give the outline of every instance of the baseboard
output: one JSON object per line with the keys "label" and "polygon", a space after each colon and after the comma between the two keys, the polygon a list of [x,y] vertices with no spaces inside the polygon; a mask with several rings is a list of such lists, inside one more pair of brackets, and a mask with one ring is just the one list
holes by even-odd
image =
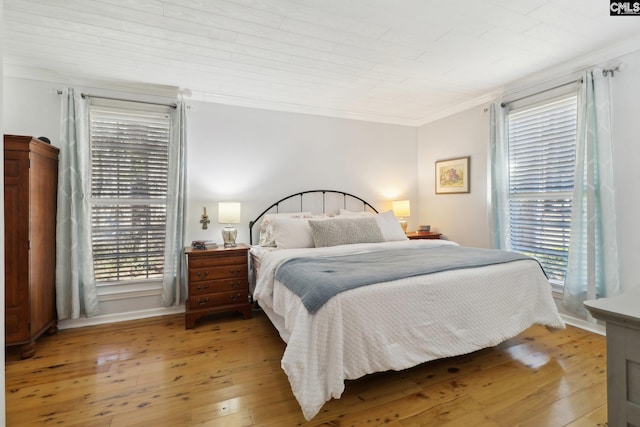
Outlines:
{"label": "baseboard", "polygon": [[[105,315],[100,315],[89,318],[85,317],[77,319],[65,320],[59,322],[58,329],[67,329],[111,323],[160,316],[184,313],[185,309],[184,305],[163,308],[157,308],[130,312]],[[568,324],[595,333],[602,335],[606,335],[604,326],[599,324],[594,324],[578,318],[564,314],[560,314],[561,318]]]}
{"label": "baseboard", "polygon": [[118,322],[175,314],[184,313],[185,309],[185,305],[178,305],[180,306],[165,307],[141,310],[137,311],[110,314],[106,315],[100,315],[88,318],[84,317],[77,319],[62,320],[58,324],[58,329],[69,329]]}
{"label": "baseboard", "polygon": [[606,336],[605,326],[600,324],[595,324],[587,321],[583,319],[578,318],[565,314],[561,313],[560,315],[565,322],[570,325],[601,335]]}

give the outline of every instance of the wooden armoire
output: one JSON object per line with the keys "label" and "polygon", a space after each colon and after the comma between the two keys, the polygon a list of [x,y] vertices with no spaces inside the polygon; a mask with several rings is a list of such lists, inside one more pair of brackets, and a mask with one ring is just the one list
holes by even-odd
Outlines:
{"label": "wooden armoire", "polygon": [[21,345],[21,358],[31,357],[35,351],[35,340],[44,333],[52,334],[57,331],[57,321],[55,295],[57,186],[58,176],[58,149],[50,144],[28,136],[4,135],[4,194],[5,240],[5,346]]}

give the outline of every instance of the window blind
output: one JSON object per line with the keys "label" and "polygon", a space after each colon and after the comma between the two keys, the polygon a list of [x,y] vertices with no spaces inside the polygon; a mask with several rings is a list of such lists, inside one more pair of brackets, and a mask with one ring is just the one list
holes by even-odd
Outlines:
{"label": "window blind", "polygon": [[577,97],[571,96],[508,113],[509,162],[509,188],[510,238],[512,250],[536,257],[552,282],[560,285],[564,284],[567,262],[571,221],[571,207],[575,170],[575,155],[577,123]]}
{"label": "window blind", "polygon": [[92,237],[94,266],[96,282],[101,285],[128,280],[141,280],[161,278],[163,273],[166,215],[166,196],[168,184],[168,169],[169,117],[165,113],[125,110],[92,106],[90,116],[91,135]]}

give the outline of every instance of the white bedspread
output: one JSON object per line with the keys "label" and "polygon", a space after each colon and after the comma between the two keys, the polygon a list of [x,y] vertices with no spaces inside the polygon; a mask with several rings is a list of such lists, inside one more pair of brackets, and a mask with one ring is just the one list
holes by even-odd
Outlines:
{"label": "white bedspread", "polygon": [[355,379],[374,372],[405,369],[430,360],[464,354],[495,345],[518,334],[533,324],[541,324],[556,328],[565,328],[555,306],[548,281],[535,261],[520,261],[478,268],[450,271],[361,287],[341,293],[329,301],[314,315],[309,314],[296,295],[274,279],[276,268],[290,257],[307,256],[328,256],[374,250],[387,246],[394,247],[412,245],[432,246],[456,244],[445,240],[413,240],[384,243],[347,245],[324,248],[271,250],[252,249],[262,264],[253,296],[269,315],[287,344],[281,363],[306,419],[314,418],[326,401],[342,396],[345,379]]}

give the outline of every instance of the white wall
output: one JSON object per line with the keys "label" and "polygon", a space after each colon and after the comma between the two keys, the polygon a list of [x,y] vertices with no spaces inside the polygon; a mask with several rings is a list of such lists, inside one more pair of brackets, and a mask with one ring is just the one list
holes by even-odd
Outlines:
{"label": "white wall", "polygon": [[57,89],[62,89],[62,85],[54,83],[10,78],[4,78],[4,91],[3,95],[5,134],[26,135],[35,137],[44,136],[48,137],[54,145],[59,146],[60,112],[60,96],[56,94]]}
{"label": "white wall", "polygon": [[[466,245],[487,247],[488,243],[487,166],[489,115],[482,107],[477,107],[420,127],[418,136],[420,206],[420,221],[432,225],[452,239]],[[640,157],[640,91],[640,51],[608,61],[600,66],[606,68],[625,62],[626,68],[616,74],[612,81],[612,105],[616,202],[618,221],[618,241],[622,289],[640,288],[640,207],[640,168],[638,164]],[[472,181],[470,195],[434,195],[433,162],[437,159],[471,154]]]}
{"label": "white wall", "polygon": [[[196,239],[220,240],[221,225],[217,224],[217,201],[242,201],[242,222],[239,226],[238,242],[248,242],[248,222],[274,201],[292,193],[309,189],[337,189],[361,196],[381,210],[390,208],[390,200],[409,198],[413,204],[408,229],[414,229],[420,224],[430,224],[433,230],[444,233],[445,237],[465,245],[488,247],[487,218],[487,164],[489,115],[484,106],[476,107],[418,128],[331,118],[188,101],[188,207],[186,243]],[[636,163],[640,156],[639,132],[640,96],[640,81],[635,78],[640,68],[640,53],[636,52],[609,63],[626,62],[628,67],[613,78],[615,156],[621,274],[624,287],[640,287],[639,241],[636,237],[640,231],[636,218],[640,218],[640,198],[635,183],[640,181],[640,170]],[[55,93],[63,84],[5,77],[3,87],[4,133],[47,136],[58,146],[60,97]],[[435,195],[434,164],[437,160],[467,155],[471,157],[471,190],[469,194]],[[202,230],[198,220],[206,205],[211,222],[208,230]],[[136,308],[111,301],[108,310],[132,310]],[[109,91],[91,89],[95,93],[110,95]]]}
{"label": "white wall", "polygon": [[[196,239],[220,240],[221,225],[217,224],[217,201],[242,201],[242,222],[239,226],[238,241],[246,241],[248,223],[272,202],[297,191],[312,189],[329,189],[346,191],[364,198],[379,209],[389,209],[391,200],[410,198],[417,212],[418,199],[417,170],[417,129],[412,127],[230,106],[187,100],[188,141],[187,146],[188,178],[188,217],[186,243]],[[56,91],[64,86],[59,83],[8,77],[4,79],[5,133],[49,137],[54,145],[59,146],[60,98]],[[208,230],[203,231],[199,222],[204,205],[211,221]],[[417,215],[412,215],[410,227],[418,226]],[[101,94],[124,96],[121,92],[113,94],[100,90]]]}
{"label": "white wall", "polygon": [[[417,129],[411,127],[270,111],[200,102],[192,102],[188,115],[188,146],[189,204],[187,240],[204,239],[220,242],[222,225],[217,224],[217,201],[238,201],[242,203],[242,223],[238,227],[238,242],[248,242],[248,223],[272,203],[292,193],[313,189],[343,190],[363,198],[379,209],[389,209],[391,200],[408,198],[417,206],[418,197],[416,147]],[[202,230],[199,221],[205,205],[211,222],[208,230]],[[410,225],[417,226],[417,215],[413,215]]]}
{"label": "white wall", "polygon": [[619,249],[621,282],[623,289],[636,289],[640,288],[640,204],[640,165],[640,78],[640,51],[630,55],[626,55],[613,63],[625,62],[626,67],[622,72],[616,73],[612,81],[612,101],[613,105],[612,118],[612,136],[614,144],[614,158],[616,197],[618,228],[617,232]]}
{"label": "white wall", "polygon": [[[217,224],[217,201],[238,201],[242,203],[242,223],[238,225],[238,242],[248,242],[248,223],[273,202],[292,193],[312,189],[326,189],[346,191],[363,198],[381,210],[390,208],[390,201],[397,199],[411,199],[416,213],[418,204],[417,159],[417,128],[229,106],[188,100],[187,118],[188,134],[187,151],[188,173],[187,231],[185,244],[197,239],[220,241],[222,225]],[[5,133],[49,137],[54,145],[59,146],[60,97],[56,92],[65,85],[58,82],[5,78],[3,100],[5,115]],[[133,299],[122,299],[120,294],[101,297],[100,312],[106,314],[154,309],[160,306],[159,291],[146,290]],[[77,90],[108,96],[133,97],[125,93],[77,86]],[[202,230],[199,220],[205,205],[211,222],[207,230]],[[410,227],[417,225],[417,214],[411,218]]]}
{"label": "white wall", "polygon": [[[487,162],[489,131],[489,113],[482,105],[421,127],[418,132],[419,190],[420,205],[419,218],[420,224],[431,225],[433,231],[441,232],[447,239],[455,241],[465,246],[488,247],[487,216]],[[470,193],[452,194],[435,194],[435,161],[464,156],[470,156]]]}

